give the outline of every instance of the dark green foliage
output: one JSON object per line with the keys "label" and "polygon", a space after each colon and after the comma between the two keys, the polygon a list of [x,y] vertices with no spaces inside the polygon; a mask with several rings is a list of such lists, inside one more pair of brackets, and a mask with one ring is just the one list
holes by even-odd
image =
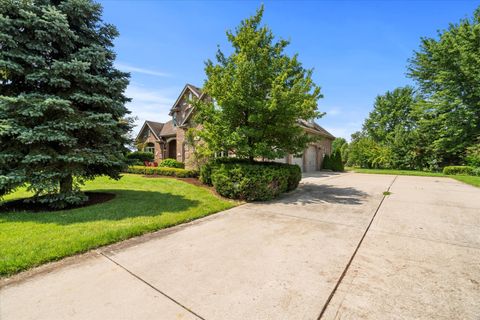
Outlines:
{"label": "dark green foliage", "polygon": [[344,165],[342,160],[341,153],[339,149],[338,149],[331,155],[325,155],[322,164],[322,168],[325,169],[340,172],[344,171]]}
{"label": "dark green foliage", "polygon": [[330,155],[326,154],[325,155],[323,159],[322,165],[322,169],[331,170],[331,160]]}
{"label": "dark green foliage", "polygon": [[145,161],[152,162],[154,159],[154,154],[150,152],[135,151],[127,154],[126,157],[129,161],[129,163],[138,162],[142,163],[142,165]]}
{"label": "dark green foliage", "polygon": [[432,170],[436,171],[447,165],[467,163],[473,165],[480,163],[479,152],[475,150],[480,134],[480,52],[479,48],[480,38],[480,7],[474,14],[473,19],[464,19],[458,24],[451,24],[448,29],[440,32],[436,38],[424,38],[418,51],[410,62],[409,74],[418,84],[417,90],[410,87],[398,88],[376,98],[374,108],[365,122],[361,133],[353,136],[347,152],[349,165],[370,168],[384,168]]}
{"label": "dark green foliage", "polygon": [[332,153],[334,153],[338,150],[342,150],[340,149],[347,143],[346,139],[339,137],[336,137],[332,143]]}
{"label": "dark green foliage", "polygon": [[346,143],[344,144],[343,144],[340,150],[343,163],[345,164],[348,163],[349,155],[349,145],[350,144]]}
{"label": "dark green foliage", "polygon": [[473,175],[474,168],[469,166],[447,166],[443,168],[443,173],[447,175]]}
{"label": "dark green foliage", "polygon": [[319,87],[312,81],[312,70],[305,69],[298,60],[297,55],[289,56],[285,51],[290,42],[283,40],[276,41],[272,31],[261,24],[263,5],[255,15],[241,22],[234,32],[227,32],[227,37],[233,49],[228,57],[219,50],[216,56],[216,63],[207,60],[205,71],[207,78],[203,90],[211,99],[204,101],[194,101],[197,111],[195,120],[202,125],[202,130],[197,133],[211,152],[234,152],[236,157],[250,159],[259,158],[274,159],[302,152],[307,144],[317,139],[307,134],[298,124],[299,119],[310,120],[323,116],[317,109],[317,100],[322,97]]}
{"label": "dark green foliage", "polygon": [[472,171],[471,175],[475,176],[479,176],[480,178],[480,167],[474,167],[472,170]]}
{"label": "dark green foliage", "polygon": [[162,167],[179,168],[185,168],[185,167],[184,163],[178,161],[174,159],[165,159],[159,163],[159,166]]}
{"label": "dark green foliage", "polygon": [[125,145],[131,124],[124,118],[128,112],[124,105],[129,100],[123,95],[128,82],[128,75],[114,68],[113,40],[119,34],[114,26],[102,22],[101,17],[102,10],[100,5],[89,0],[41,1],[24,1],[2,0],[0,9],[0,197],[25,184],[36,196],[33,201],[45,202],[57,208],[80,203],[85,200],[79,189],[84,180],[91,179],[99,175],[105,175],[118,179],[124,164]]}
{"label": "dark green foliage", "polygon": [[251,201],[256,200],[268,200],[277,197],[279,194],[293,190],[297,187],[301,179],[301,170],[297,165],[293,165],[270,162],[257,162],[243,161],[235,158],[225,159],[214,159],[203,166],[200,172],[200,178],[202,182],[214,186],[218,193],[223,196],[234,199],[239,199]]}
{"label": "dark green foliage", "polygon": [[419,51],[415,53],[409,67],[409,75],[416,81],[426,101],[420,106],[421,118],[419,122],[421,138],[430,159],[435,161],[440,166],[447,164],[458,164],[463,162],[466,148],[472,146],[480,135],[480,35],[480,6],[475,12],[472,19],[463,19],[457,24],[450,24],[448,29],[440,31],[436,38],[423,38]]}
{"label": "dark green foliage", "polygon": [[[412,87],[407,86],[390,91],[376,97],[374,108],[364,123],[361,135],[356,138],[352,137],[353,148],[358,148],[354,152],[353,159],[349,162],[353,163],[357,160],[358,152],[366,152],[365,156],[368,160],[361,161],[366,164],[371,168],[388,168],[413,169],[420,167],[419,158],[420,151],[417,149],[418,143],[418,135],[416,131],[417,121],[417,116],[415,109],[419,99],[416,95]],[[365,138],[369,139],[359,144],[357,140]],[[358,147],[363,148],[369,147],[371,150],[359,150]]]}
{"label": "dark green foliage", "polygon": [[127,173],[138,174],[149,175],[172,176],[180,178],[196,177],[198,176],[198,172],[194,170],[189,170],[180,168],[160,167],[133,166],[129,166],[125,171]]}
{"label": "dark green foliage", "polygon": [[407,86],[394,89],[393,91],[388,91],[384,94],[376,97],[373,110],[363,124],[363,132],[369,137],[378,142],[385,143],[392,142],[395,138],[397,131],[401,128],[406,131],[412,130],[416,124],[415,116],[413,111],[418,100],[412,87]]}
{"label": "dark green foliage", "polygon": [[377,142],[361,133],[352,134],[352,140],[349,146],[348,160],[347,165],[349,166],[365,168],[392,168],[392,153],[390,148]]}
{"label": "dark green foliage", "polygon": [[343,172],[344,170],[344,165],[342,159],[340,150],[338,150],[332,154],[331,161],[331,167],[333,171],[339,172]]}

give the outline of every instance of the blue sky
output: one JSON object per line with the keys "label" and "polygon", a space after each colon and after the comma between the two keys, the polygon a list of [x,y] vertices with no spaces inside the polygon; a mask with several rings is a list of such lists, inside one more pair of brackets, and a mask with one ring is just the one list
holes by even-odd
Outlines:
{"label": "blue sky", "polygon": [[235,28],[242,19],[252,15],[262,2],[265,6],[264,23],[269,26],[277,37],[292,40],[287,52],[297,53],[305,68],[315,68],[313,79],[322,87],[323,99],[319,100],[319,110],[328,113],[318,123],[335,135],[349,138],[350,134],[360,129],[363,121],[370,111],[376,96],[394,88],[413,83],[405,76],[408,60],[419,46],[421,36],[435,37],[438,31],[447,28],[449,23],[472,16],[480,1],[254,1],[183,1],[175,2],[153,1],[108,1],[99,1],[104,7],[104,20],[117,26],[121,35],[115,42],[117,65],[120,69],[131,72],[131,81],[126,94],[134,100],[128,106],[134,116],[138,117],[137,126],[147,119],[160,122],[169,120],[168,111],[186,82],[202,87],[204,79],[204,60],[213,59],[218,45],[227,53],[230,48],[224,32]]}

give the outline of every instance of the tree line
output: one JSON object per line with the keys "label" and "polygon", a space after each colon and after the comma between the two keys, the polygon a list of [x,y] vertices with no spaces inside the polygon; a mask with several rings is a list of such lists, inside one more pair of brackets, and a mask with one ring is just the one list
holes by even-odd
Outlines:
{"label": "tree line", "polygon": [[361,130],[352,134],[350,144],[340,137],[332,148],[341,152],[343,160],[350,166],[356,166],[368,168],[385,168],[427,170],[438,170],[447,165],[480,165],[480,6],[471,19],[464,19],[456,24],[450,24],[446,30],[439,31],[436,38],[422,38],[419,50],[415,51],[407,66],[407,75],[414,80],[415,85],[396,88],[376,97],[373,109],[365,121]]}

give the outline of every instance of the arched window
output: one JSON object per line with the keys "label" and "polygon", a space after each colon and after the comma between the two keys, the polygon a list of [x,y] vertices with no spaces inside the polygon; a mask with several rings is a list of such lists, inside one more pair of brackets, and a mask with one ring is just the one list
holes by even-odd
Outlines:
{"label": "arched window", "polygon": [[155,148],[154,143],[150,143],[152,142],[149,143],[148,142],[144,148],[144,152],[154,153],[155,152]]}

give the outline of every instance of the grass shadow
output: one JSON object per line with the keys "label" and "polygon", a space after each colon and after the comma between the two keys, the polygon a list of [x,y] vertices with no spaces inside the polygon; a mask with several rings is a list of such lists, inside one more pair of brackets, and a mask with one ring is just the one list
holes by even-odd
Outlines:
{"label": "grass shadow", "polygon": [[104,220],[117,221],[129,218],[153,216],[157,216],[166,213],[184,212],[186,210],[200,206],[200,201],[189,199],[181,195],[164,192],[143,191],[119,189],[105,190],[103,189],[98,191],[116,194],[115,198],[107,202],[102,203],[89,206],[65,210],[39,212],[25,211],[6,211],[0,213],[0,222],[22,222],[51,223],[60,225],[64,225]]}

